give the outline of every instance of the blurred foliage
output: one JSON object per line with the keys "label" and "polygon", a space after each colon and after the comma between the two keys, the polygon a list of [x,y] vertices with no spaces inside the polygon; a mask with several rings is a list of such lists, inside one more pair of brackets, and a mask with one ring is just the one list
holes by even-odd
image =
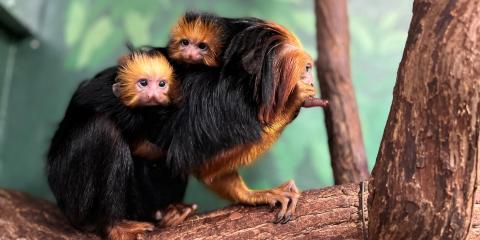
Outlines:
{"label": "blurred foliage", "polygon": [[[25,156],[26,160],[18,159],[31,166],[25,171],[32,174],[32,178],[22,178],[19,170],[8,174],[0,169],[0,186],[7,186],[22,189],[44,197],[52,196],[45,192],[46,187],[42,168],[44,155],[57,122],[62,118],[63,112],[72,92],[80,80],[87,78],[107,66],[115,64],[117,58],[126,51],[125,42],[130,40],[135,46],[148,45],[164,46],[167,41],[170,27],[185,10],[197,10],[214,12],[220,15],[232,17],[253,16],[275,21],[287,27],[299,36],[308,51],[316,58],[315,43],[315,18],[313,2],[302,0],[280,0],[274,1],[252,0],[189,0],[185,1],[151,0],[134,1],[126,0],[109,1],[103,0],[75,0],[63,1],[47,0],[45,9],[50,15],[38,32],[46,50],[35,52],[36,59],[55,59],[54,64],[47,65],[37,76],[41,79],[51,78],[52,86],[57,92],[51,98],[47,97],[41,105],[50,112],[39,112],[39,116],[48,115],[42,118],[39,133],[40,140],[28,145],[36,149],[32,154]],[[406,32],[410,18],[410,1],[350,0],[349,5],[351,37],[351,51],[353,78],[361,115],[363,131],[369,162],[369,168],[373,167],[389,109],[396,70],[401,56],[406,37]],[[270,152],[263,157],[253,166],[242,170],[242,174],[251,188],[270,188],[289,179],[295,179],[301,189],[317,188],[333,184],[322,109],[305,109],[293,123],[289,126]],[[191,181],[186,201],[198,203],[203,211],[218,207],[227,203],[216,197],[196,181]],[[15,164],[12,160],[18,156],[14,153],[8,151],[0,162]],[[26,116],[13,114],[9,121],[16,121],[15,116]],[[12,136],[19,132],[11,131],[6,136]],[[18,57],[28,58],[29,54],[25,53]],[[42,179],[38,184],[27,183]],[[26,104],[27,109],[36,107]],[[17,94],[26,94],[19,89]],[[15,143],[7,143],[7,148]],[[41,186],[34,190],[32,186]],[[33,59],[23,59],[28,62]],[[26,64],[26,69],[32,65]]]}

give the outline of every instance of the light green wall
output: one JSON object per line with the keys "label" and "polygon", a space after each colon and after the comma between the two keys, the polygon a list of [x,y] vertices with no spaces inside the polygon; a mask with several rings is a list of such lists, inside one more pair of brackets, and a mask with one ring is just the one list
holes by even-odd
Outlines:
{"label": "light green wall", "polygon": [[[38,196],[53,199],[49,191],[44,174],[45,154],[56,125],[62,117],[67,103],[78,82],[115,63],[118,56],[125,52],[124,43],[129,40],[136,44],[164,45],[167,40],[168,30],[178,16],[187,9],[207,10],[226,16],[254,16],[276,21],[286,26],[299,36],[309,52],[315,57],[315,23],[313,2],[305,0],[280,0],[276,1],[248,0],[221,1],[217,0],[194,0],[184,1],[150,0],[137,1],[125,0],[110,1],[100,0],[42,0],[22,1],[0,0],[0,4],[7,6],[13,14],[34,33],[34,37],[21,40],[10,40],[8,34],[0,31],[0,124],[0,186],[26,191]],[[396,70],[402,54],[411,13],[411,1],[351,0],[349,4],[352,43],[351,48],[353,78],[359,105],[366,148],[369,160],[369,168],[373,166],[389,109]],[[301,189],[324,187],[333,183],[322,110],[318,109],[307,109],[302,111],[298,119],[291,124],[271,151],[253,166],[241,171],[252,187],[265,188],[277,185],[289,179],[295,179]],[[187,201],[199,203],[202,210],[215,208],[224,204],[196,182],[189,185]],[[11,84],[6,90],[5,70],[9,51],[15,51],[9,55],[15,59]],[[1,111],[6,112],[6,118],[2,129]]]}

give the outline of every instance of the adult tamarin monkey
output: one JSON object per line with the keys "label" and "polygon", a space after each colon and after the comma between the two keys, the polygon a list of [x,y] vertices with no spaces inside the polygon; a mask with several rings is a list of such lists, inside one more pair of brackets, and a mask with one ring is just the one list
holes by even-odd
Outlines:
{"label": "adult tamarin monkey", "polygon": [[53,137],[47,158],[47,171],[49,184],[60,208],[73,225],[83,230],[101,232],[111,239],[135,239],[137,235],[154,228],[153,221],[165,226],[173,225],[181,221],[193,211],[196,207],[181,204],[186,185],[186,180],[173,176],[163,161],[153,161],[142,158],[142,152],[151,147],[150,139],[158,137],[163,116],[168,115],[179,96],[178,87],[173,75],[173,70],[166,58],[159,52],[136,51],[119,66],[108,68],[96,75],[93,79],[82,82],[74,94],[69,104],[64,117]]}
{"label": "adult tamarin monkey", "polygon": [[292,179],[278,187],[267,190],[252,190],[248,188],[238,173],[238,167],[250,164],[272,146],[288,123],[294,119],[301,107],[326,106],[326,101],[312,98],[315,93],[312,74],[313,62],[311,58],[304,50],[300,42],[291,32],[274,23],[262,23],[252,25],[235,35],[222,56],[223,66],[217,79],[204,80],[201,74],[210,75],[202,72],[191,72],[182,79],[184,104],[175,115],[172,128],[175,132],[168,151],[167,162],[181,169],[190,169],[193,174],[212,190],[221,196],[232,201],[250,205],[268,204],[273,206],[279,203],[281,208],[275,221],[283,223],[289,221],[294,213],[299,196],[299,192]]}

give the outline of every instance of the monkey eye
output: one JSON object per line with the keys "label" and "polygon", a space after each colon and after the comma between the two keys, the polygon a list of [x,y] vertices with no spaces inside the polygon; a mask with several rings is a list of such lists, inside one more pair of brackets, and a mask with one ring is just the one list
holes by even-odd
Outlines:
{"label": "monkey eye", "polygon": [[206,50],[208,46],[207,45],[206,43],[202,42],[198,44],[198,48],[202,50]]}
{"label": "monkey eye", "polygon": [[148,81],[145,79],[139,79],[137,83],[141,85],[143,87],[147,86],[148,85]]}
{"label": "monkey eye", "polygon": [[312,69],[312,65],[311,64],[307,64],[305,68],[305,71],[308,73],[310,73]]}
{"label": "monkey eye", "polygon": [[161,80],[159,83],[159,87],[164,88],[166,87],[167,83],[165,80]]}
{"label": "monkey eye", "polygon": [[186,39],[182,39],[181,41],[181,45],[184,46],[188,46],[189,45],[189,41]]}

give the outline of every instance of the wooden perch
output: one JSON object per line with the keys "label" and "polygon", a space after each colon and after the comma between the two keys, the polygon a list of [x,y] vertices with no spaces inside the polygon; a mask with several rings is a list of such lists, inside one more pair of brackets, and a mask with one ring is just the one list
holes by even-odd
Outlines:
{"label": "wooden perch", "polygon": [[[277,225],[272,223],[275,214],[266,207],[255,207],[233,206],[192,217],[179,226],[166,229],[158,229],[148,235],[146,239],[273,239],[363,239],[362,218],[360,214],[360,184],[348,184],[317,190],[312,190],[302,193],[297,212],[294,220],[284,225]],[[95,235],[82,233],[71,227],[55,205],[46,201],[33,198],[25,194],[10,190],[0,190],[0,239],[88,239],[101,239]],[[480,200],[475,203],[470,239],[480,237]],[[365,189],[364,199],[366,204],[367,194],[367,189]]]}

